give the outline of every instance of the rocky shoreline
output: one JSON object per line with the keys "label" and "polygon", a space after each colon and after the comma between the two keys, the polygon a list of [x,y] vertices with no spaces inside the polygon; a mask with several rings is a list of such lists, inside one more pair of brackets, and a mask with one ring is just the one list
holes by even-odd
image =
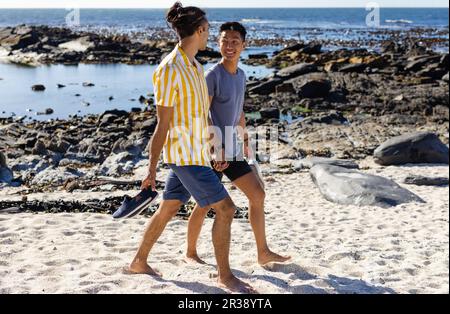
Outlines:
{"label": "rocky shoreline", "polygon": [[[263,65],[274,69],[273,75],[263,79],[249,78],[244,110],[248,115],[248,125],[255,127],[276,127],[280,132],[279,138],[275,140],[279,146],[276,156],[266,156],[262,151],[258,157],[262,163],[271,161],[266,175],[273,173],[290,173],[304,169],[298,164],[302,157],[325,157],[359,162],[372,157],[381,144],[393,138],[419,131],[435,134],[434,146],[448,165],[449,121],[449,53],[438,53],[429,49],[430,42],[411,39],[407,41],[383,41],[379,50],[342,48],[335,50],[325,50],[321,42],[294,42],[272,55],[251,55],[244,63],[255,65]],[[82,189],[91,191],[107,185],[109,189],[123,189],[138,188],[139,182],[125,179],[147,164],[148,144],[157,122],[151,100],[143,99],[149,106],[144,111],[137,107],[129,111],[110,110],[98,115],[75,116],[67,120],[58,120],[25,122],[15,117],[0,118],[0,186],[25,186],[24,196],[32,193]],[[0,29],[0,49],[6,51],[10,61],[21,63],[25,60],[41,63],[112,63],[123,62],[133,64],[148,63],[157,64],[162,56],[173,48],[174,42],[158,41],[135,42],[124,36],[110,36],[87,33],[75,33],[66,29],[20,26],[21,27]],[[210,50],[199,56],[202,62],[217,60],[218,53]],[[4,203],[1,208],[18,207],[15,203]],[[347,172],[335,169],[328,174]],[[43,208],[35,204],[27,204],[31,208]],[[69,203],[61,207],[74,208]],[[111,204],[116,204],[119,200],[111,200]]]}
{"label": "rocky shoreline", "polygon": [[[82,63],[91,64],[119,63],[134,64],[158,64],[163,56],[172,50],[176,42],[176,38],[172,32],[166,29],[154,28],[128,34],[118,32],[58,27],[21,25],[13,27],[6,27],[0,28],[0,57],[10,62],[27,65],[52,64],[66,64],[70,65]],[[294,46],[299,42],[304,42],[303,38],[307,38],[308,42],[315,38],[318,44],[324,47],[335,47],[331,50],[343,48],[352,50],[364,47],[369,50],[379,51],[390,41],[397,43],[420,44],[421,48],[431,50],[435,48],[448,50],[448,29],[416,28],[418,29],[402,30],[383,29],[377,30],[342,30],[348,35],[352,33],[355,39],[319,39],[321,34],[336,30],[313,29],[305,29],[298,39],[290,38],[283,38],[279,36],[264,39],[249,35],[248,47],[281,47]],[[203,63],[220,58],[220,54],[210,49],[198,55],[199,60]],[[275,66],[272,62],[267,66]],[[211,41],[216,41],[212,36]]]}

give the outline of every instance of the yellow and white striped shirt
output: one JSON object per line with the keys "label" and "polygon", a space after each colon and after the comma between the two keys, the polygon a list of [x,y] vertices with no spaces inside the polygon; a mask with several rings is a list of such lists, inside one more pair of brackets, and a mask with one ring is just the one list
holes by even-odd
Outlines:
{"label": "yellow and white striped shirt", "polygon": [[196,59],[193,65],[178,44],[175,49],[166,57],[162,61],[156,70],[153,75],[153,83],[156,106],[170,107],[174,108],[173,118],[170,122],[170,130],[164,146],[163,155],[164,162],[170,164],[175,164],[179,166],[197,165],[210,167],[210,157],[208,141],[208,125],[209,99],[207,86],[202,65]]}

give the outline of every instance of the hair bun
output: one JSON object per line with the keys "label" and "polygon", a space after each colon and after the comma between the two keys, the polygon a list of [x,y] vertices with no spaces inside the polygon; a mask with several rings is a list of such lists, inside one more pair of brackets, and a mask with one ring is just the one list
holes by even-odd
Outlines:
{"label": "hair bun", "polygon": [[176,2],[169,10],[167,13],[167,22],[172,23],[177,20],[177,19],[183,12],[183,6],[181,2]]}
{"label": "hair bun", "polygon": [[168,11],[166,16],[166,20],[171,28],[175,30],[181,39],[193,35],[198,28],[206,18],[206,13],[199,8],[190,6],[185,8],[180,2],[176,2]]}

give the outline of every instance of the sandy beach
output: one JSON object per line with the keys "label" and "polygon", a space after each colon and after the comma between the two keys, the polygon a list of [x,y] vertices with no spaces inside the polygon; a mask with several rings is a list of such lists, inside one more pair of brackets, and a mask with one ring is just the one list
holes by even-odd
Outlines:
{"label": "sandy beach", "polygon": [[[256,264],[256,249],[249,221],[242,219],[234,220],[232,228],[231,261],[232,268],[237,276],[250,283],[261,293],[331,294],[352,293],[449,293],[449,186],[439,187],[403,185],[424,199],[426,204],[410,203],[391,208],[344,206],[326,201],[312,182],[309,173],[303,171],[298,173],[265,175],[267,198],[266,214],[268,239],[271,247],[278,252],[292,255],[292,261],[284,265],[272,265],[272,269],[264,269]],[[227,291],[217,288],[214,277],[215,265],[211,236],[212,219],[207,219],[199,243],[199,252],[209,265],[186,264],[183,260],[187,222],[179,217],[171,221],[150,256],[149,263],[163,273],[162,280],[143,275],[122,275],[121,270],[133,257],[148,219],[143,216],[115,222],[109,215],[82,213],[45,214],[41,213],[0,213],[0,293],[222,293]],[[382,167],[369,162],[370,167],[366,172],[390,178],[399,183],[408,174],[436,176],[448,176],[449,167],[440,165],[414,165]],[[75,192],[56,192],[46,195],[46,199],[58,198],[75,199],[93,197],[93,192]],[[237,206],[246,206],[246,200],[238,190],[230,190],[230,183],[225,184]],[[21,197],[12,195],[17,188],[6,188],[0,192],[0,200],[15,200]],[[27,197],[42,199],[42,193]],[[160,172],[161,180],[166,173]]]}
{"label": "sandy beach", "polygon": [[[383,8],[379,15],[364,8],[209,8],[192,21],[179,23],[193,27],[186,51],[192,61],[197,60],[206,72],[222,61],[232,66],[227,72],[244,74],[237,79],[236,115],[244,120],[264,178],[266,191],[266,234],[271,251],[293,257],[287,264],[258,265],[255,240],[248,218],[248,200],[227,180],[223,181],[237,208],[232,227],[230,262],[234,274],[263,294],[449,294],[449,50],[448,3],[442,8]],[[166,18],[166,9],[85,9],[68,12],[63,9],[0,9],[0,294],[50,293],[85,294],[198,294],[229,293],[218,286],[211,231],[214,220],[207,217],[198,245],[198,253],[207,265],[185,262],[187,224],[193,202],[182,207],[153,248],[147,262],[164,276],[124,275],[122,269],[132,261],[156,204],[132,219],[114,220],[112,214],[120,207],[125,196],[136,196],[149,170],[149,159],[158,161],[151,138],[162,144],[161,123],[164,119],[156,108],[161,104],[161,72],[158,68],[175,49],[180,50],[174,20],[186,18],[178,4]],[[205,117],[208,98],[201,87],[198,67],[190,89],[172,85],[168,99],[176,90],[177,123],[187,122],[187,132],[166,143],[178,143],[190,138],[185,147],[197,146],[198,133],[206,125],[196,126],[198,115]],[[240,31],[231,55],[221,23],[232,20],[243,24],[224,31]],[[169,168],[161,162],[157,168],[157,188],[161,196]],[[74,24],[67,22],[67,16],[80,13],[81,20]],[[225,116],[232,112],[232,100],[223,108]],[[204,193],[214,185],[197,183]],[[215,96],[226,97],[232,93],[222,89]],[[254,206],[263,193],[253,193]],[[195,152],[206,148],[203,138]],[[376,21],[377,27],[368,22],[373,13]],[[185,162],[173,156],[181,165],[199,162]],[[184,159],[197,154],[182,152]],[[180,110],[181,99],[190,99]],[[173,150],[169,156],[181,154]]]}

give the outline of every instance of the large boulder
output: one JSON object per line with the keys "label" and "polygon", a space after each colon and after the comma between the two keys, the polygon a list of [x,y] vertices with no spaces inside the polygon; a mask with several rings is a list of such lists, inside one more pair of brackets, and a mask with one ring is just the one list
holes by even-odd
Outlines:
{"label": "large boulder", "polygon": [[8,167],[6,163],[6,158],[2,152],[0,152],[0,183],[6,183],[10,184],[13,179],[13,173]]}
{"label": "large boulder", "polygon": [[375,162],[381,165],[398,165],[410,163],[449,163],[449,148],[444,144],[441,141],[436,134],[427,132],[414,132],[416,133],[406,134],[392,138],[380,145],[374,152],[374,156]]}
{"label": "large boulder", "polygon": [[330,165],[319,164],[314,166],[310,170],[310,174],[313,181],[319,189],[322,195],[329,201],[343,205],[372,206],[387,207],[396,206],[403,203],[414,202],[425,203],[420,197],[402,187],[393,181],[382,177],[363,173],[356,170]]}

